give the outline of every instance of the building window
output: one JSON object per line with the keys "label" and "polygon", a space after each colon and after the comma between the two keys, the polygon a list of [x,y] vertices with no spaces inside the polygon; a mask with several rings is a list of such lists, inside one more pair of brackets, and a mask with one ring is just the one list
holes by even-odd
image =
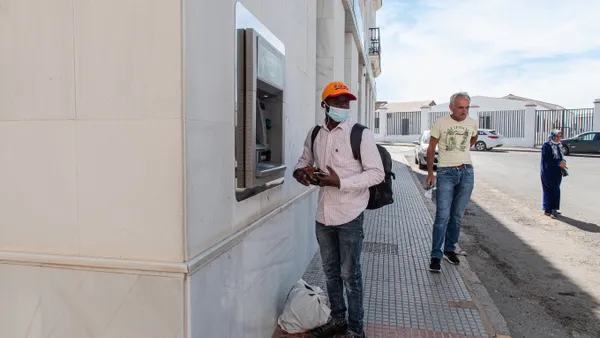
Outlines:
{"label": "building window", "polygon": [[479,128],[484,129],[491,129],[491,117],[489,116],[480,116],[479,119]]}

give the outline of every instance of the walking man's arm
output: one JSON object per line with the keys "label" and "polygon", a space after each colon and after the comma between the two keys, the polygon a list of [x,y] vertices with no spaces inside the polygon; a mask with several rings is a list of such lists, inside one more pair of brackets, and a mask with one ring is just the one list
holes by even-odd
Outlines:
{"label": "walking man's arm", "polygon": [[438,143],[438,139],[432,136],[431,135],[427,151],[427,166],[428,172],[427,185],[431,187],[435,184],[435,180],[434,176],[433,171],[435,156],[435,150],[436,148]]}
{"label": "walking man's arm", "polygon": [[470,142],[470,146],[472,146],[477,142],[478,138],[478,132],[476,129],[475,136],[471,137]]}

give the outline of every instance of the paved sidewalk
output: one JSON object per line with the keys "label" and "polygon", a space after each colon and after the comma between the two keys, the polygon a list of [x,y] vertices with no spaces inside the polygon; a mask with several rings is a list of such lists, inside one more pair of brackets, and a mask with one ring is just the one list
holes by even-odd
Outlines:
{"label": "paved sidewalk", "polygon": [[[396,177],[394,183],[395,203],[387,207],[365,213],[365,236],[362,263],[364,286],[365,326],[367,337],[423,337],[458,338],[489,337],[474,303],[456,267],[444,261],[441,274],[434,274],[428,271],[431,234],[433,220],[421,196],[424,191],[416,186],[406,165],[394,162],[394,170]],[[317,253],[305,273],[303,278],[310,284],[318,285],[326,291],[325,277],[322,271],[319,253]],[[278,328],[272,337],[307,337],[307,335],[288,335]]]}

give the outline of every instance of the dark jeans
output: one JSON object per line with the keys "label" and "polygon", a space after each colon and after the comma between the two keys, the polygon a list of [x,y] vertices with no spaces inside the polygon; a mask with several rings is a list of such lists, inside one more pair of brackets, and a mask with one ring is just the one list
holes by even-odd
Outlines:
{"label": "dark jeans", "polygon": [[473,168],[460,169],[439,167],[437,172],[436,209],[436,215],[433,227],[431,258],[443,258],[442,245],[445,251],[455,251],[459,237],[462,220],[466,207],[470,199],[474,184],[474,173]]}
{"label": "dark jeans", "polygon": [[345,319],[347,310],[343,295],[344,285],[346,290],[346,297],[348,301],[348,329],[360,334],[363,330],[363,319],[364,315],[363,302],[363,290],[361,266],[360,261],[364,236],[363,229],[364,213],[351,222],[337,226],[326,226],[318,222],[316,224],[316,235],[320,250],[324,272],[326,277],[328,294],[331,305],[331,316],[336,320]]}

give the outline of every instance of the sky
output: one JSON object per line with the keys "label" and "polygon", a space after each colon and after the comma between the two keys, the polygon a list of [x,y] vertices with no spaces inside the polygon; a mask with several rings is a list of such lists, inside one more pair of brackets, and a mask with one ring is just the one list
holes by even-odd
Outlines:
{"label": "sky", "polygon": [[377,79],[377,100],[398,101],[416,101],[435,100],[437,104],[448,102],[451,95],[459,91],[465,91],[472,95],[499,97],[511,94],[562,105],[567,108],[593,107],[593,100],[600,97],[600,15],[600,1],[588,0],[383,0],[383,6],[377,13],[377,24],[381,31],[381,53],[382,73]]}

